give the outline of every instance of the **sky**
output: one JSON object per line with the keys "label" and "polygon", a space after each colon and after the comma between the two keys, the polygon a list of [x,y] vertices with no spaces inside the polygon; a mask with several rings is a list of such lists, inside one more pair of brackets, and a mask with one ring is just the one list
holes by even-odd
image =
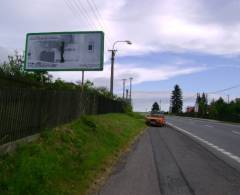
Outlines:
{"label": "sky", "polygon": [[[140,111],[150,110],[152,104],[156,101],[161,105],[162,109],[167,111],[169,107],[169,98],[175,84],[179,85],[183,92],[184,108],[194,105],[197,92],[207,92],[210,101],[221,96],[226,100],[228,94],[231,100],[240,96],[240,87],[216,94],[211,93],[240,84],[239,74],[240,70],[240,0],[157,0],[120,0],[116,1],[100,0],[1,0],[0,15],[0,63],[7,59],[7,55],[11,54],[14,50],[23,51],[25,46],[26,33],[36,32],[87,31],[103,30],[105,35],[104,70],[96,72],[85,72],[85,78],[93,82],[95,86],[109,87],[110,77],[110,55],[108,51],[116,40],[129,40],[134,44],[130,45],[118,43],[115,65],[114,92],[121,97],[122,91],[122,79],[133,77],[133,88],[132,92],[134,111]],[[81,72],[50,72],[54,77],[73,82],[81,80]]]}

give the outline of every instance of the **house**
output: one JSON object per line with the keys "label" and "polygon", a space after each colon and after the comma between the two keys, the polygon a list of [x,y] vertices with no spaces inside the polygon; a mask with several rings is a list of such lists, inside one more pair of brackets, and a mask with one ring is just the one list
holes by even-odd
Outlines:
{"label": "house", "polygon": [[189,106],[186,108],[186,112],[189,113],[194,112],[195,111],[195,107],[193,106]]}

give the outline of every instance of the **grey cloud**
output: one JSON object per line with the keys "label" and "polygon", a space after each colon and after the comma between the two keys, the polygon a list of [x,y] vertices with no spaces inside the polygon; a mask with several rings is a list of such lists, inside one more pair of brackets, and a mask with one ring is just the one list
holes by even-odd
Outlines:
{"label": "grey cloud", "polygon": [[[240,48],[238,43],[240,39],[238,35],[240,30],[237,26],[240,20],[239,10],[240,6],[240,2],[236,0],[229,1],[221,0],[187,0],[183,1],[175,0],[159,0],[141,1],[133,0],[129,1],[125,0],[120,0],[114,3],[107,0],[96,1],[105,22],[108,26],[107,36],[111,35],[109,40],[106,41],[109,47],[115,39],[122,39],[129,38],[134,42],[133,49],[123,48],[127,52],[123,55],[129,55],[133,53],[137,55],[144,52],[161,51],[174,51],[178,52],[187,51],[196,51],[221,54],[240,53]],[[0,14],[1,22],[1,29],[0,36],[1,46],[20,49],[24,50],[25,36],[27,32],[55,31],[88,30],[92,30],[87,24],[87,19],[83,17],[83,13],[75,6],[71,10],[63,1],[55,0],[43,0],[39,1],[25,0],[20,1],[14,0],[9,1],[3,0],[1,3],[1,10]],[[87,10],[87,5],[85,1],[81,1],[85,7]],[[87,13],[93,17],[90,8]]]}
{"label": "grey cloud", "polygon": [[240,18],[239,9],[240,11],[240,1],[238,0],[232,0],[228,1],[224,0],[201,0],[195,2],[199,5],[197,14],[198,13],[197,21],[201,23],[216,23],[223,26],[226,25],[234,25],[239,24]]}
{"label": "grey cloud", "polygon": [[98,87],[104,87],[109,88],[110,79],[103,77],[96,77],[98,78],[94,78],[93,81],[94,85]]}

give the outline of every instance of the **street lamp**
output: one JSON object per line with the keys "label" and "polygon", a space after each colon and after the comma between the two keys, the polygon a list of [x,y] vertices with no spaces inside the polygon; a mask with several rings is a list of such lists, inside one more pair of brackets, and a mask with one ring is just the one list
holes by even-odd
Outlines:
{"label": "street lamp", "polygon": [[128,44],[131,45],[132,43],[132,42],[128,40],[123,40],[125,41],[115,41],[113,44],[113,46],[111,50],[107,50],[111,52],[111,71],[110,86],[110,92],[113,96],[113,88],[114,72],[114,62],[115,56],[117,49],[116,51],[115,46],[118,42],[119,43],[123,42]]}

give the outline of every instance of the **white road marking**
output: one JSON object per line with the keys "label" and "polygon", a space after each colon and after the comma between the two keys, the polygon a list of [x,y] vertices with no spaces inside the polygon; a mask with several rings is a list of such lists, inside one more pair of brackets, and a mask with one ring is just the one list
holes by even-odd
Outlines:
{"label": "white road marking", "polygon": [[167,124],[177,130],[194,138],[199,141],[216,150],[227,156],[232,159],[239,163],[240,163],[240,157],[237,156],[231,153],[220,147],[213,144],[208,141],[193,134],[189,132],[188,131],[174,125],[168,122],[167,123]]}
{"label": "white road marking", "polygon": [[[192,118],[190,117],[188,118],[193,120],[205,122],[207,121],[210,122],[215,125],[220,125],[218,124],[222,125],[235,127],[240,128],[240,123],[239,125],[237,124],[231,124],[226,122],[214,120],[212,119],[208,119],[196,118]],[[182,119],[180,120],[185,119],[189,117],[187,117],[183,118],[185,117],[178,117],[178,119]]]}
{"label": "white road marking", "polygon": [[213,126],[209,125],[205,125],[206,127],[213,128]]}
{"label": "white road marking", "polygon": [[240,136],[240,132],[234,131],[231,132]]}

